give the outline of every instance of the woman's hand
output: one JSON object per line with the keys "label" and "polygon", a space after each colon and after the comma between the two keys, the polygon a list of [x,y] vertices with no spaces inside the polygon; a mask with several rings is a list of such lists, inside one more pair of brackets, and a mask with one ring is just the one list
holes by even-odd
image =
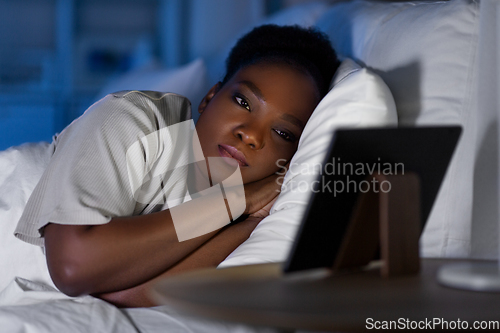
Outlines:
{"label": "woman's hand", "polygon": [[246,221],[251,220],[260,222],[263,219],[268,216],[272,207],[277,199],[277,195],[271,201],[259,210],[249,215],[248,216],[245,220]]}
{"label": "woman's hand", "polygon": [[288,168],[289,162],[287,165],[278,172],[258,181],[247,184],[244,185],[246,204],[246,209],[243,215],[251,215],[256,214],[260,215],[266,212],[265,208],[268,207],[266,216],[267,216],[272,205],[280,192],[284,176]]}

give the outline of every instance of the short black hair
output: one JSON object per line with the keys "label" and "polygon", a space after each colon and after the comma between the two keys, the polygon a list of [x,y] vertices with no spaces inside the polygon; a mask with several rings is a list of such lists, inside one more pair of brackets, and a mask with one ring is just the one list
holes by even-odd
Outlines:
{"label": "short black hair", "polygon": [[328,91],[330,82],[339,64],[337,56],[326,34],[312,28],[304,28],[296,25],[292,26],[280,26],[271,24],[257,27],[239,39],[231,51],[226,61],[226,75],[222,81],[221,86],[231,79],[236,72],[244,67],[261,62],[284,63],[310,74],[316,83],[322,98]]}

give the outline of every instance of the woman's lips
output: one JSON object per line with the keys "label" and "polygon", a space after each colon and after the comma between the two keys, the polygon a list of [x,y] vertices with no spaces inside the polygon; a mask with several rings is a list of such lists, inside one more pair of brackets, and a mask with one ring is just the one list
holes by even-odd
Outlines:
{"label": "woman's lips", "polygon": [[232,146],[228,145],[220,144],[222,145],[218,145],[218,148],[220,156],[224,157],[228,157],[233,159],[237,161],[240,166],[248,166],[248,164],[245,157],[243,153],[242,153],[236,148]]}

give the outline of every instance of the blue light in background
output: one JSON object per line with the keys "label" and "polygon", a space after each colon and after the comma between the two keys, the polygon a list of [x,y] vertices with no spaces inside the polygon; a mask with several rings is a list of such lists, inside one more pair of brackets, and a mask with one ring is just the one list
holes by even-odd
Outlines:
{"label": "blue light in background", "polygon": [[[60,131],[95,101],[99,90],[110,78],[141,64],[138,58],[137,45],[145,40],[155,44],[158,34],[156,9],[163,0],[105,0],[99,1],[77,0],[0,0],[0,150],[27,142],[50,141],[53,135]],[[158,55],[154,46],[148,49],[149,53],[141,58],[147,60]]]}
{"label": "blue light in background", "polygon": [[207,60],[219,55],[221,49],[240,32],[263,17],[266,13],[277,11],[287,0],[56,0],[0,0],[0,150],[27,142],[48,141],[82,113],[100,97],[100,91],[113,80],[119,80],[121,74],[147,67],[160,64],[160,69],[170,69],[179,67],[201,57]]}

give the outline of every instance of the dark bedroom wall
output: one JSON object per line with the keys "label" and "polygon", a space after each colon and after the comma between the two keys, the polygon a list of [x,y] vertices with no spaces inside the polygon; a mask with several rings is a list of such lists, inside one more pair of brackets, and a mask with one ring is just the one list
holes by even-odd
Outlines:
{"label": "dark bedroom wall", "polygon": [[208,56],[222,46],[242,28],[281,8],[308,0],[0,0],[0,150],[25,142],[50,141],[53,134],[60,131],[96,100],[99,90],[110,80],[130,70],[156,60],[169,68],[184,64],[196,58]]}
{"label": "dark bedroom wall", "polygon": [[28,141],[50,141],[53,134],[59,131],[95,101],[95,96],[100,87],[111,77],[147,62],[157,54],[158,24],[157,8],[160,0],[0,0],[0,150]]}

